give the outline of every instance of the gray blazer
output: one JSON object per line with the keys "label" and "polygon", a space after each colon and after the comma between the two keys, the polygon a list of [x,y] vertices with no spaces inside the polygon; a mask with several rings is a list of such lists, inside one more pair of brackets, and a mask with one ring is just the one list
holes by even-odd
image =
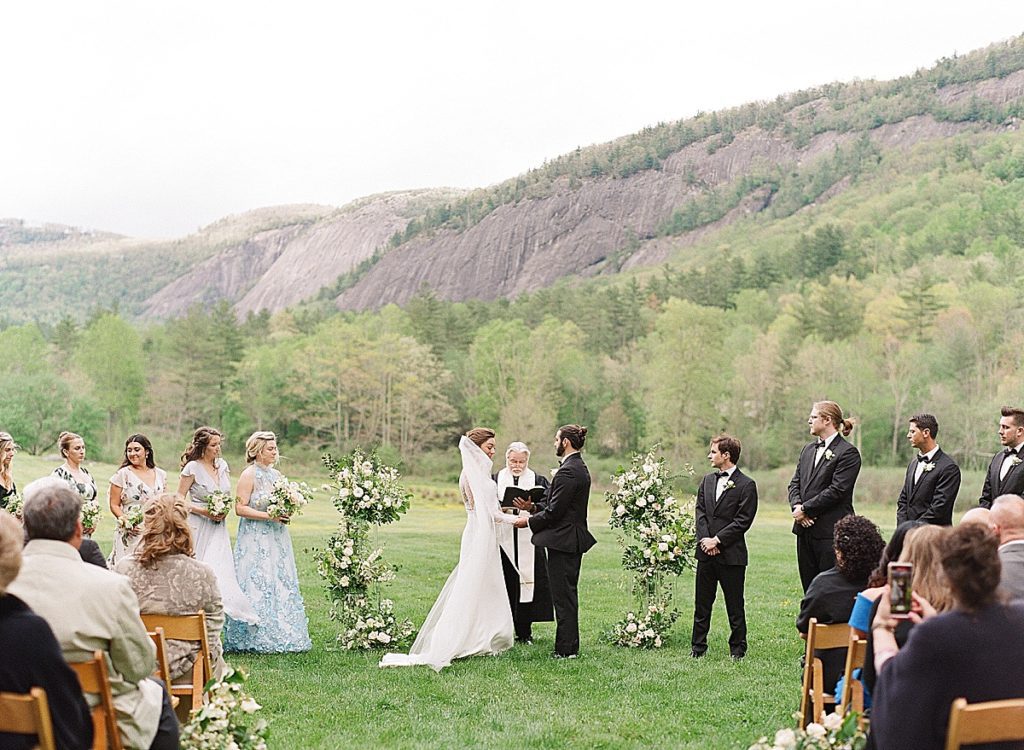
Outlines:
{"label": "gray blazer", "polygon": [[1008,596],[1012,600],[1024,601],[1024,539],[1001,546],[999,550],[999,555],[1002,566],[1001,588]]}

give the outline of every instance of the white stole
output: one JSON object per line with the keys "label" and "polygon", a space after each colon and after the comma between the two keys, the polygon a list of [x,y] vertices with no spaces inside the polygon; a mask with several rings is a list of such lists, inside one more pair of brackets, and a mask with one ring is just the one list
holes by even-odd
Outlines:
{"label": "white stole", "polygon": [[[532,532],[528,526],[518,530],[509,524],[499,524],[497,531],[499,545],[518,571],[520,583],[520,602],[528,603],[533,601],[534,595],[535,548],[532,542]],[[509,487],[515,486],[521,489],[530,490],[536,486],[536,474],[527,467],[520,477],[518,486],[513,480],[512,474],[506,466],[497,474],[498,497],[500,503],[504,497],[505,490]]]}

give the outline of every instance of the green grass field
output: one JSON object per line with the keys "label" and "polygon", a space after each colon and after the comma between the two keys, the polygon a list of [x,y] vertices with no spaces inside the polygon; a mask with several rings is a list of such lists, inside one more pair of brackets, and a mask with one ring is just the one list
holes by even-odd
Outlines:
{"label": "green grass field", "polygon": [[[801,594],[783,492],[788,472],[781,470],[760,475],[762,505],[748,540],[751,562],[747,577],[748,658],[737,664],[729,660],[727,618],[720,598],[716,605],[707,657],[697,662],[689,657],[693,577],[687,574],[677,582],[675,603],[682,612],[667,646],[659,651],[635,651],[609,646],[599,636],[632,606],[629,579],[619,566],[620,547],[606,524],[607,510],[599,492],[591,498],[591,526],[600,543],[584,559],[580,592],[581,658],[572,662],[551,660],[554,624],[536,624],[534,646],[519,646],[498,657],[461,660],[439,674],[427,668],[378,669],[379,653],[333,651],[335,631],[310,551],[330,535],[337,515],[327,500],[319,501],[293,524],[292,532],[314,647],[307,655],[229,657],[229,661],[250,671],[250,688],[272,724],[271,748],[411,747],[557,748],[572,745],[612,748],[632,747],[745,748],[760,736],[788,724],[798,698],[802,644],[793,625]],[[464,514],[453,487],[412,481],[414,504],[406,518],[379,533],[388,559],[399,566],[399,579],[386,589],[399,614],[420,624],[457,559]],[[866,468],[860,487],[858,509],[876,521],[887,535],[894,522],[893,486],[898,493],[903,470]],[[14,469],[20,485],[51,470],[55,464],[19,455]],[[973,504],[981,482],[981,472],[965,474],[958,512]],[[114,527],[108,516],[95,536],[107,549]],[[111,476],[113,466],[90,464],[98,480]],[[295,476],[319,485],[323,476],[295,471]],[[105,497],[106,481],[97,481]]]}

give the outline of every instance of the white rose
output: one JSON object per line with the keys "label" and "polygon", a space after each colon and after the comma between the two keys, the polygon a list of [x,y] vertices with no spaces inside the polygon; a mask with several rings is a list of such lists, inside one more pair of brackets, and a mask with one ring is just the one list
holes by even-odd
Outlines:
{"label": "white rose", "polygon": [[344,587],[348,587],[350,582],[350,580],[348,576],[344,576],[339,581],[340,585]]}
{"label": "white rose", "polygon": [[812,722],[806,728],[807,735],[814,738],[821,738],[825,737],[827,733],[825,727],[820,724]]}
{"label": "white rose", "polygon": [[651,551],[648,549],[644,549],[643,554],[644,558],[650,558],[651,556]]}
{"label": "white rose", "polygon": [[359,498],[363,498],[364,494],[363,488],[357,485],[353,491],[354,497]]}
{"label": "white rose", "polygon": [[836,712],[832,713],[826,714],[822,722],[825,728],[830,731],[836,730],[840,728],[843,722],[843,716]]}
{"label": "white rose", "polygon": [[636,504],[638,507],[645,507],[647,504],[647,500],[643,497],[641,497],[637,499]]}
{"label": "white rose", "polygon": [[247,696],[241,703],[241,709],[246,713],[254,713],[261,709],[261,705],[257,703],[253,698]]}
{"label": "white rose", "polygon": [[339,489],[338,494],[340,498],[344,499],[348,497],[350,493],[348,488],[343,487]]}
{"label": "white rose", "polygon": [[621,516],[625,514],[626,513],[626,509],[624,505],[620,504],[615,508],[616,515]]}
{"label": "white rose", "polygon": [[648,638],[652,638],[655,637],[655,632],[651,629],[647,629],[644,634],[644,636]]}
{"label": "white rose", "polygon": [[663,552],[668,551],[669,548],[667,543],[661,541],[658,545],[658,550]]}
{"label": "white rose", "polygon": [[387,633],[381,632],[378,638],[382,643],[390,643],[392,637]]}
{"label": "white rose", "polygon": [[631,622],[626,625],[625,631],[629,633],[634,633],[637,629],[636,623]]}
{"label": "white rose", "polygon": [[791,747],[795,745],[796,737],[794,730],[788,728],[779,730],[777,732],[774,739],[774,745],[782,747]]}

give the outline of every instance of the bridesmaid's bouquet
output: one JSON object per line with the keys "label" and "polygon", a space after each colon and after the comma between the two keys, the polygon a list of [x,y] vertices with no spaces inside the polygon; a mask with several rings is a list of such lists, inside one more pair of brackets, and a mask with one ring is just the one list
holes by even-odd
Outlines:
{"label": "bridesmaid's bouquet", "polygon": [[266,510],[269,516],[274,519],[291,518],[299,514],[305,505],[313,500],[313,491],[306,483],[292,482],[283,477],[274,482],[272,493],[272,499]]}
{"label": "bridesmaid's bouquet", "polygon": [[83,501],[81,512],[81,521],[84,530],[96,530],[101,512],[100,503],[95,499]]}
{"label": "bridesmaid's bouquet", "polygon": [[230,493],[218,490],[208,494],[206,500],[206,507],[208,512],[213,516],[226,516],[235,503],[235,499]]}
{"label": "bridesmaid's bouquet", "polygon": [[117,524],[123,539],[138,532],[143,522],[144,516],[144,508],[140,505],[132,505],[126,507],[121,515],[117,520]]}
{"label": "bridesmaid's bouquet", "polygon": [[13,515],[20,520],[22,518],[23,504],[24,504],[23,497],[18,493],[10,494],[2,501],[0,501],[0,507]]}

